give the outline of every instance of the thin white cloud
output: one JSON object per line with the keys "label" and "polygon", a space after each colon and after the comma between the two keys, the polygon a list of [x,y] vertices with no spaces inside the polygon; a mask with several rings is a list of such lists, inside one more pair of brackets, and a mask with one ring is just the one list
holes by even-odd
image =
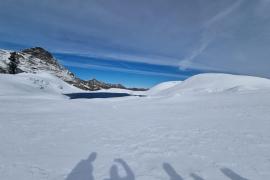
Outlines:
{"label": "thin white cloud", "polygon": [[1,2],[0,21],[1,26],[0,31],[0,47],[10,48],[5,41],[28,46],[41,46],[53,52],[69,52],[73,54],[81,54],[85,56],[120,61],[127,61],[161,65],[167,65],[201,70],[229,72],[270,77],[269,66],[270,20],[270,0],[197,0],[193,1],[181,0],[156,0],[152,1],[138,0],[122,0],[106,1],[94,0],[90,1],[84,0],[67,0],[64,4],[59,0],[38,1],[34,0],[10,0]]}
{"label": "thin white cloud", "polygon": [[194,59],[202,53],[203,53],[213,39],[214,38],[213,36],[209,36],[205,33],[203,33],[202,38],[200,44],[198,48],[193,50],[191,54],[184,59],[180,61],[179,65],[180,67],[180,69],[184,69],[184,70],[193,66],[193,61],[192,63],[193,59]]}
{"label": "thin white cloud", "polygon": [[216,38],[217,31],[215,26],[221,21],[226,18],[241,5],[244,0],[238,0],[230,6],[217,14],[209,19],[203,26],[204,31],[202,32],[201,39],[199,43],[199,46],[190,53],[187,57],[180,61],[179,65],[180,69],[195,68],[194,65],[193,60],[203,53],[207,48],[212,41]]}
{"label": "thin white cloud", "polygon": [[65,51],[61,50],[55,50],[57,51],[53,51],[53,53],[63,54],[70,55],[74,55],[91,58],[103,59],[120,61],[133,62],[149,64],[158,65],[163,65],[172,66],[176,67],[175,62],[179,61],[178,60],[177,58],[162,56],[156,55],[142,54],[130,53],[132,54],[120,52],[103,51],[97,50],[90,50],[86,53],[79,53],[75,51],[69,50]]}
{"label": "thin white cloud", "polygon": [[140,70],[129,69],[117,67],[107,66],[95,65],[84,63],[73,62],[69,62],[61,61],[62,64],[66,66],[81,68],[88,69],[106,70],[114,71],[119,72],[130,73],[144,75],[160,76],[171,77],[182,79],[184,79],[188,77],[189,76],[183,75],[181,75],[169,73],[155,72]]}
{"label": "thin white cloud", "polygon": [[228,16],[241,5],[244,0],[237,0],[236,2],[231,5],[231,6],[220,12],[211,18],[206,22],[204,26],[207,28],[205,29],[211,28],[211,26],[215,25],[215,24]]}

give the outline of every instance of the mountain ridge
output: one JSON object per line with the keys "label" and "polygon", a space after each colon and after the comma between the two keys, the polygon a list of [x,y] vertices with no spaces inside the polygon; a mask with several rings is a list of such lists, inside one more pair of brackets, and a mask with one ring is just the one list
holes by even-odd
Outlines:
{"label": "mountain ridge", "polygon": [[[137,91],[143,91],[148,89],[140,88],[128,88],[120,84],[116,84],[106,83],[95,79],[87,80],[83,80],[78,77],[58,62],[50,52],[46,50],[41,47],[35,47],[33,48],[23,49],[23,50],[16,52],[16,60],[18,61],[17,68],[18,73],[22,72],[31,73],[44,72],[44,71],[54,75],[59,78],[68,83],[80,89],[85,90],[93,91],[97,90],[115,88],[132,90]],[[0,73],[4,73],[9,74],[9,69],[10,55],[13,51],[4,50],[0,50]]]}

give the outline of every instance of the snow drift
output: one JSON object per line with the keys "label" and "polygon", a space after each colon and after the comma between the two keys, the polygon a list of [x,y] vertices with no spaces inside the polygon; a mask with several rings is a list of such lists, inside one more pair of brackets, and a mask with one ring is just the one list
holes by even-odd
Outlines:
{"label": "snow drift", "polygon": [[157,85],[148,90],[147,93],[149,95],[158,95],[163,93],[161,92],[166,92],[166,90],[170,89],[177,85],[181,84],[182,81],[167,81],[169,82],[164,82]]}
{"label": "snow drift", "polygon": [[212,93],[231,92],[250,91],[255,90],[259,90],[270,89],[270,80],[268,79],[250,76],[236,75],[227,74],[211,73],[204,73],[206,74],[201,74],[193,76],[182,82],[180,81],[168,82],[162,83],[150,89],[148,92],[149,95],[159,95],[157,96],[175,95],[185,93]]}

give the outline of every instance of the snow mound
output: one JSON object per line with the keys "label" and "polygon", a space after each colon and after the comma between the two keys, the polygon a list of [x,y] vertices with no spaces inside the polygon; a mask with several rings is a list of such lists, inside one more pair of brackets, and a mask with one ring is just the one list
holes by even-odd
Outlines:
{"label": "snow mound", "polygon": [[147,91],[147,95],[157,95],[161,94],[167,90],[177,85],[181,84],[182,81],[167,81],[169,82],[164,82],[157,85],[153,87]]}
{"label": "snow mound", "polygon": [[196,75],[186,80],[181,84],[181,88],[183,89],[187,89],[195,91],[214,92],[234,91],[249,90],[257,90],[261,89],[270,88],[270,80],[268,79],[256,77],[239,75],[223,74],[208,73],[204,74]]}
{"label": "snow mound", "polygon": [[204,73],[206,74],[201,74],[193,76],[189,78],[181,83],[179,82],[174,84],[172,83],[163,83],[154,87],[150,91],[158,92],[154,94],[150,93],[150,95],[175,95],[185,93],[210,93],[233,92],[260,90],[264,90],[266,89],[270,90],[270,79],[249,76],[237,75],[226,74],[212,73]]}
{"label": "snow mound", "polygon": [[66,83],[60,79],[48,73],[40,73],[36,74],[28,73],[22,73],[20,74],[13,75],[9,74],[0,74],[0,96],[28,95],[30,96],[35,95],[45,95],[43,94],[59,95],[65,93],[75,92],[79,92],[80,90]]}

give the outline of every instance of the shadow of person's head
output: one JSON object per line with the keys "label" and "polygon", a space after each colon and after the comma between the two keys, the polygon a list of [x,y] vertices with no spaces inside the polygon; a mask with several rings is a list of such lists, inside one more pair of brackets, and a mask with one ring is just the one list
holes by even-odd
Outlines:
{"label": "shadow of person's head", "polygon": [[95,160],[97,156],[97,154],[98,153],[94,152],[90,154],[87,159],[84,159],[79,162],[72,170],[67,177],[66,180],[94,180],[93,171],[94,170],[93,163]]}
{"label": "shadow of person's head", "polygon": [[95,161],[96,157],[97,159],[97,154],[98,153],[94,152],[90,154],[87,160],[91,162]]}

